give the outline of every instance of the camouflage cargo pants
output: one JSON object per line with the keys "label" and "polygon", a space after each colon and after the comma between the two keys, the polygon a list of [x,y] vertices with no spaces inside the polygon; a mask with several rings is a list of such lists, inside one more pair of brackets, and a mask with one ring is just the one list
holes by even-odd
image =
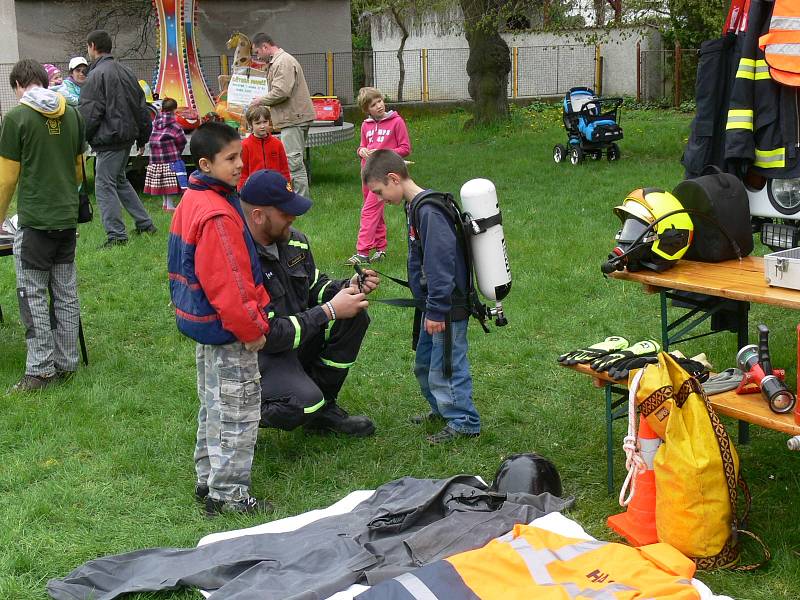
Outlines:
{"label": "camouflage cargo pants", "polygon": [[242,343],[237,342],[226,345],[212,345],[196,344],[197,385],[200,407],[198,418],[197,442],[194,457],[198,484],[208,484],[210,497],[219,500],[242,500],[248,498],[251,478],[251,470],[260,417],[260,378],[257,361],[257,353],[247,351]]}

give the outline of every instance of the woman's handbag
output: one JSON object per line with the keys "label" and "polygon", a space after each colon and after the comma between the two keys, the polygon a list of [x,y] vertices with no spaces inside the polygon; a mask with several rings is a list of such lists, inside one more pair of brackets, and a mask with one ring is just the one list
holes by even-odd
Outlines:
{"label": "woman's handbag", "polygon": [[93,218],[93,208],[87,191],[88,187],[83,156],[81,156],[82,180],[82,184],[79,193],[78,223],[84,223],[91,222]]}

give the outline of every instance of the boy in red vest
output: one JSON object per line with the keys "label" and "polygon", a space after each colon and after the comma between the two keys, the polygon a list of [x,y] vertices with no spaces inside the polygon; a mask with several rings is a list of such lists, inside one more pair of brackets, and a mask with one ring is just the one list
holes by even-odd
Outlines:
{"label": "boy in red vest", "polygon": [[291,179],[286,152],[281,141],[272,135],[272,128],[271,113],[269,107],[263,104],[257,103],[249,106],[244,115],[251,134],[242,143],[242,156],[243,166],[238,187],[240,191],[250,174],[262,169],[277,171],[291,184]]}
{"label": "boy in red vest", "polygon": [[169,236],[168,259],[171,298],[175,307],[178,330],[196,341],[197,386],[200,403],[195,460],[197,478],[195,496],[204,503],[207,517],[226,512],[249,513],[272,509],[269,502],[256,500],[250,493],[250,474],[260,417],[260,380],[257,353],[263,346],[269,329],[266,311],[270,299],[264,287],[256,249],[243,218],[236,187],[242,170],[241,143],[237,131],[222,123],[210,122],[200,125],[191,138],[190,151],[199,168],[190,176],[189,185],[173,217]]}

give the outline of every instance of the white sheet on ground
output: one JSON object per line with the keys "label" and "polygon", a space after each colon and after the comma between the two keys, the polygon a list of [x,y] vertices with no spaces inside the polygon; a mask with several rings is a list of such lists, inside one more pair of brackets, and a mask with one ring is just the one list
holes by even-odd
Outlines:
{"label": "white sheet on ground", "polygon": [[[351,493],[327,508],[315,510],[249,528],[211,534],[204,537],[198,542],[198,546],[222,540],[248,535],[285,532],[294,530],[320,519],[349,512],[372,494],[374,490],[358,490]],[[530,524],[566,536],[581,539],[593,539],[577,522],[559,513],[553,513],[534,520]],[[701,581],[693,579],[692,584],[698,591],[702,600],[732,600],[729,596],[716,595]],[[361,585],[352,585],[346,590],[332,596],[327,600],[351,600],[369,587]],[[206,598],[211,594],[202,592]]]}

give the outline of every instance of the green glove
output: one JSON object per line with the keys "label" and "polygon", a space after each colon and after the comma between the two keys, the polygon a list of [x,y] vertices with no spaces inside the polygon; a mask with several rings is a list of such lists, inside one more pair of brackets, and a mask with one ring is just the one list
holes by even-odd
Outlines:
{"label": "green glove", "polygon": [[558,357],[558,362],[569,366],[588,363],[605,355],[615,351],[624,349],[628,347],[629,343],[626,339],[618,336],[609,336],[602,342],[593,345],[587,348],[582,348],[565,353]]}
{"label": "green glove", "polygon": [[635,357],[654,354],[660,351],[660,346],[655,340],[643,340],[626,349],[610,353],[594,360],[589,364],[592,370],[600,372],[607,371],[617,363],[622,362]]}

